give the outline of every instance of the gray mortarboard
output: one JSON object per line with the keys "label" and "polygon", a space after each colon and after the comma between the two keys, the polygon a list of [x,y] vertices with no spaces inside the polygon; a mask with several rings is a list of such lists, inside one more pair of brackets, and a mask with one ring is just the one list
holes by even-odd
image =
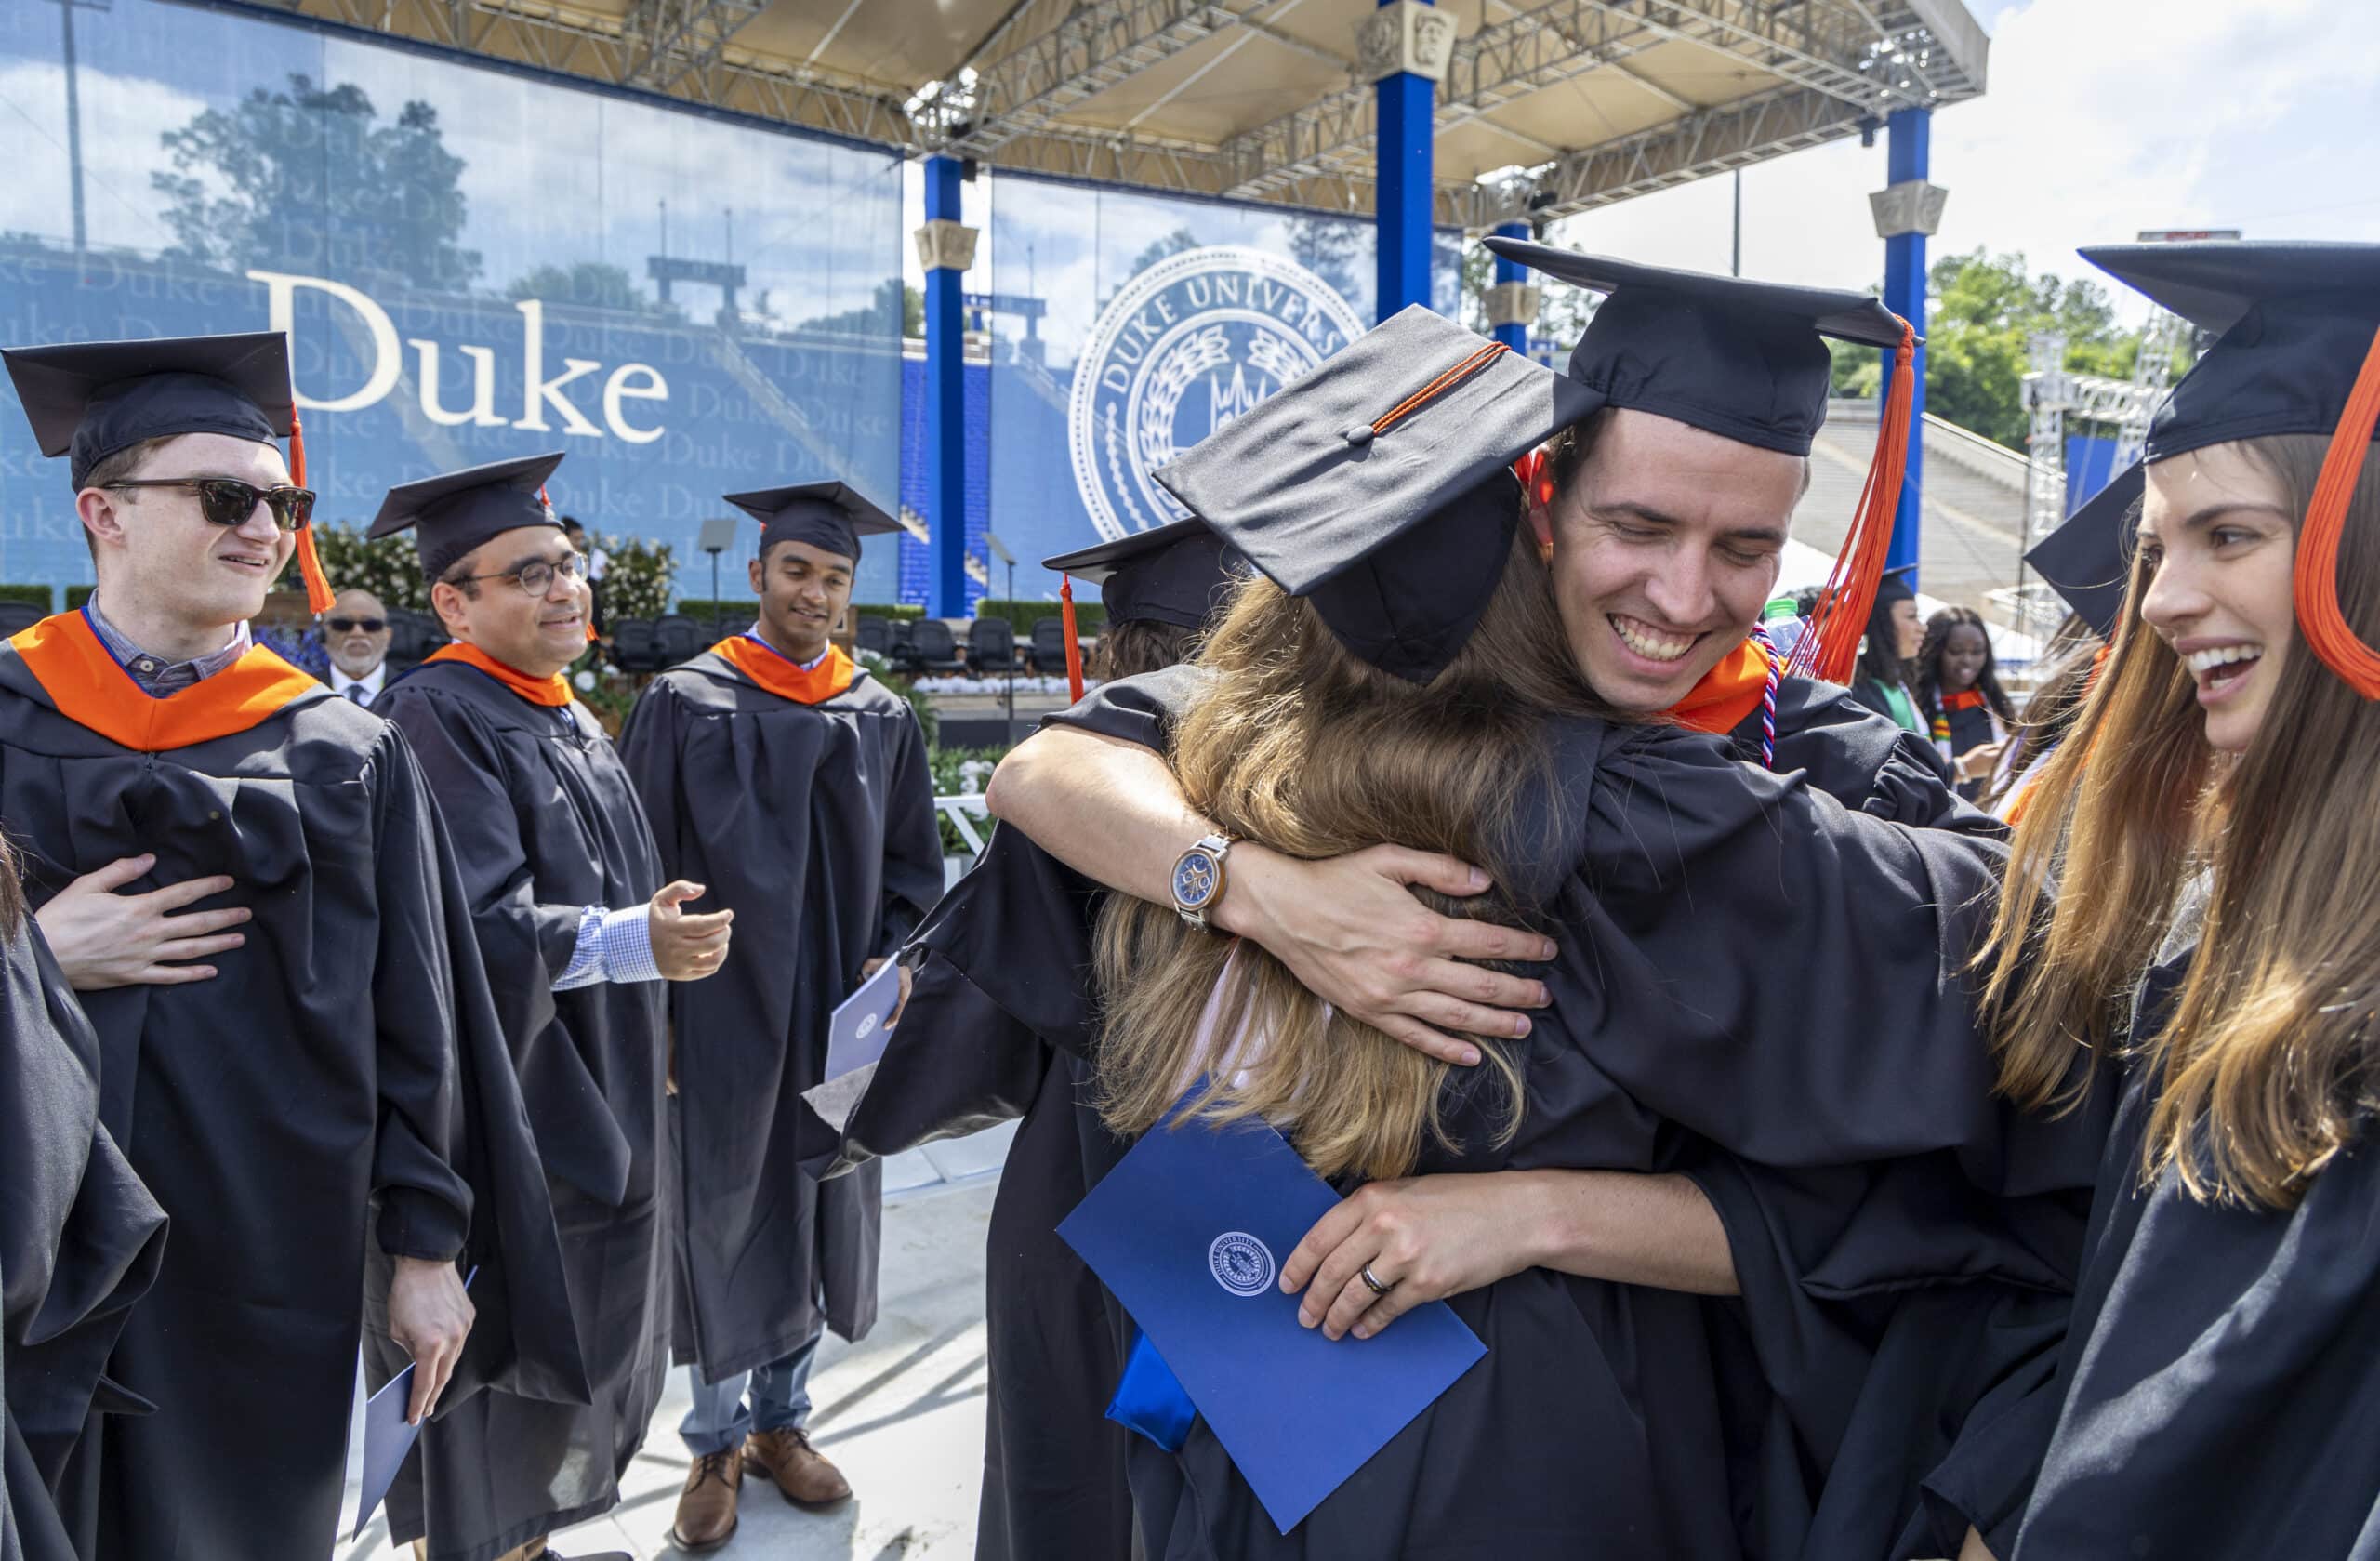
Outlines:
{"label": "gray mortarboard", "polygon": [[1043,567],[1100,586],[1109,624],[1149,619],[1192,629],[1203,628],[1246,561],[1203,521],[1193,516],[1121,538],[1043,560]]}
{"label": "gray mortarboard", "polygon": [[1287,592],[1309,598],[1335,635],[1358,657],[1411,681],[1429,681],[1450,664],[1469,637],[1504,571],[1523,495],[1509,464],[1557,430],[1593,411],[1596,399],[1583,387],[1416,305],[1380,325],[1155,474],[1157,481]]}
{"label": "gray mortarboard", "polygon": [[485,464],[390,488],[366,536],[374,539],[410,529],[416,530],[424,577],[436,582],[457,562],[495,536],[521,527],[549,526],[559,530],[561,523],[544,494],[544,485],[565,456],[559,452]]}
{"label": "gray mortarboard", "polygon": [[1764,449],[1805,456],[1824,418],[1831,383],[1831,359],[1822,337],[1889,350],[1900,345],[1905,324],[1872,297],[1849,291],[1787,285],[1633,263],[1530,242],[1491,237],[1484,242],[1492,252],[1559,280],[1606,295],[1571,354],[1569,375],[1598,392],[1604,404],[1652,413]]}
{"label": "gray mortarboard", "polygon": [[0,351],[44,456],[71,455],[71,479],[78,490],[99,461],[150,439],[190,433],[216,433],[266,443],[291,435],[296,425],[286,335],[261,333],[19,348]]}
{"label": "gray mortarboard", "polygon": [[[2144,441],[2142,460],[2120,474],[2027,556],[2034,567],[2108,639],[2113,636],[2128,575],[2128,520],[2146,489],[2145,466],[2221,443],[2279,435],[2338,436],[2355,388],[2380,335],[2380,245],[2347,243],[2202,241],[2090,247],[2080,252],[2085,259],[2217,338],[2158,407]],[[2316,647],[2336,669],[2339,664],[2316,635]],[[2300,547],[2318,519],[2309,511]]]}
{"label": "gray mortarboard", "polygon": [[899,531],[900,523],[849,484],[839,481],[825,481],[725,496],[725,501],[742,509],[762,523],[759,549],[763,555],[776,542],[796,541],[856,560],[861,556],[859,537]]}

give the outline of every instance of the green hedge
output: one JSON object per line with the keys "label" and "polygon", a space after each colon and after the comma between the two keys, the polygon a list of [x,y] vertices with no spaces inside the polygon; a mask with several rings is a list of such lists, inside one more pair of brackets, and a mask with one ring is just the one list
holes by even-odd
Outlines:
{"label": "green hedge", "polygon": [[722,632],[738,631],[751,624],[758,613],[758,599],[732,599],[716,602],[707,599],[681,598],[670,610],[707,624],[711,620],[714,605],[719,609],[719,621]]}
{"label": "green hedge", "polygon": [[0,584],[0,602],[26,603],[39,607],[46,613],[52,611],[54,599],[50,586],[33,584]]}
{"label": "green hedge", "polygon": [[[1029,640],[1035,622],[1043,617],[1061,617],[1061,602],[1047,599],[1022,600],[985,598],[976,602],[976,617],[997,616],[1009,618],[1017,640]],[[1090,592],[1091,600],[1085,601],[1083,591],[1078,590],[1075,605],[1078,633],[1095,635],[1104,629],[1105,620],[1104,604],[1098,600],[1096,590]]]}
{"label": "green hedge", "polygon": [[855,615],[869,615],[893,619],[918,620],[925,615],[924,608],[919,605],[906,604],[878,604],[857,603],[851,609]]}
{"label": "green hedge", "polygon": [[66,588],[64,611],[79,610],[89,599],[96,590],[95,585],[73,585]]}

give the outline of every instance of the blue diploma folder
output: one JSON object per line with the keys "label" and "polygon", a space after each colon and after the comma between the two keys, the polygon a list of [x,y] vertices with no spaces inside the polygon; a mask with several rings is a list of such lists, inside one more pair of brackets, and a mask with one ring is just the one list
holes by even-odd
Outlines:
{"label": "blue diploma folder", "polygon": [[[352,1539],[358,1537],[384,1498],[422,1429],[407,1420],[416,1367],[408,1365],[368,1398],[364,1411],[364,1443],[360,1470],[361,1497]],[[467,1291],[479,1272],[475,1266],[463,1281]]]}
{"label": "blue diploma folder", "polygon": [[1297,1323],[1298,1299],[1278,1289],[1278,1264],[1339,1198],[1272,1128],[1248,1119],[1220,1131],[1199,1124],[1159,1127],[1145,1135],[1059,1226],[1059,1233],[1100,1277],[1148,1337],[1284,1535],[1487,1354],[1478,1338],[1441,1302],[1420,1305],[1374,1339],[1332,1341]]}
{"label": "blue diploma folder", "polygon": [[829,1043],[824,1079],[830,1080],[879,1060],[889,1040],[888,1024],[900,1001],[900,977],[897,961],[889,960],[868,980],[838,1005],[830,1016]]}

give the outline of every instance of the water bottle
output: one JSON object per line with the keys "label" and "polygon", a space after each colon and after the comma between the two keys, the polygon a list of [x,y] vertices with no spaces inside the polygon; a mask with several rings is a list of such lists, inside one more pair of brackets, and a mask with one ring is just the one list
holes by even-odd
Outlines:
{"label": "water bottle", "polygon": [[1762,626],[1767,634],[1778,656],[1781,658],[1790,657],[1795,645],[1807,626],[1798,614],[1793,597],[1788,595],[1771,599],[1764,609]]}

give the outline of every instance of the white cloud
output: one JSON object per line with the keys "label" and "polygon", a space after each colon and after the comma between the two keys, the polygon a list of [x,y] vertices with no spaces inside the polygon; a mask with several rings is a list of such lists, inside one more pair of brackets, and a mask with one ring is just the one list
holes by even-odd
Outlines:
{"label": "white cloud", "polygon": [[[148,78],[116,74],[86,65],[76,73],[87,232],[93,245],[152,250],[170,245],[174,237],[159,219],[165,204],[151,188],[150,173],[167,165],[161,152],[161,133],[179,127],[206,107],[205,100]],[[0,143],[27,147],[28,155],[11,159],[9,176],[0,179],[0,230],[36,232],[65,243],[71,232],[68,165],[63,145],[65,88],[64,69],[55,62],[22,59],[0,65]]]}
{"label": "white cloud", "polygon": [[[1981,247],[2023,253],[2035,271],[2096,276],[2073,252],[2081,245],[2128,240],[2143,228],[2241,227],[2254,238],[2380,239],[2380,196],[2360,173],[2380,131],[2380,38],[2364,8],[2307,0],[2277,0],[2250,9],[2224,0],[2034,0],[1994,13],[1989,90],[1981,99],[1939,111],[1932,126],[1932,180],[1951,192],[1933,257]],[[1757,166],[1744,175],[1745,271],[1793,281],[1863,287],[1881,278],[1883,245],[1873,237],[1865,195],[1886,182],[1883,139],[1871,151],[1851,140]],[[1713,271],[1727,269],[1731,216],[1729,180],[1717,178],[1563,223],[1559,242]]]}

